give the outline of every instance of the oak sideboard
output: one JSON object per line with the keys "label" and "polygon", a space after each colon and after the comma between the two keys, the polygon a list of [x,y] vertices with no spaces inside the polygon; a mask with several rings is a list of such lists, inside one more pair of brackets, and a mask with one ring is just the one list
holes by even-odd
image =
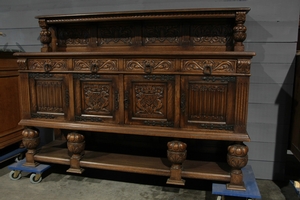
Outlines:
{"label": "oak sideboard", "polygon": [[[241,168],[247,164],[248,147],[243,143],[251,141],[246,130],[247,119],[248,97],[251,60],[255,53],[245,51],[243,42],[246,38],[246,28],[244,24],[249,8],[213,8],[207,9],[158,10],[36,16],[41,27],[40,38],[42,45],[41,52],[23,53],[15,53],[20,73],[22,112],[22,118],[19,124],[26,127],[22,134],[23,142],[27,149],[25,166],[35,166],[42,162],[69,165],[68,172],[80,173],[87,168],[101,169],[166,176],[168,184],[184,185],[187,178],[214,180],[227,182],[227,189],[245,190]],[[90,150],[88,140],[93,135],[118,134],[170,138],[166,144],[165,157],[157,157]],[[222,151],[227,151],[227,163],[186,159],[188,146],[183,139],[207,141],[211,140],[233,142]],[[66,140],[56,140],[37,151],[39,140],[39,133],[35,127],[61,129],[66,136]]]}

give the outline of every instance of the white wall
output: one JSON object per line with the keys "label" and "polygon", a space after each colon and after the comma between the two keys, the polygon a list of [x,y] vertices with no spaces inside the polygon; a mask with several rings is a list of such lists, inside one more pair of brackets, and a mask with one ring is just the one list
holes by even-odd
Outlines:
{"label": "white wall", "polygon": [[39,32],[38,22],[34,17],[38,15],[53,14],[63,14],[93,12],[137,10],[168,9],[218,7],[250,7],[252,11],[248,12],[246,25],[248,29],[248,36],[245,42],[246,51],[254,51],[257,53],[252,62],[252,73],[250,89],[248,124],[248,131],[252,141],[246,144],[250,147],[249,158],[249,163],[253,167],[256,178],[271,179],[281,178],[284,173],[284,165],[289,131],[291,104],[293,86],[294,60],[295,55],[298,30],[299,8],[299,0],[207,0],[108,0],[92,0],[88,1],[78,0],[67,1],[59,0],[44,1],[40,0],[10,0],[8,1],[0,0],[0,32],[4,33],[4,36],[0,36],[0,49],[16,49],[28,52],[40,51]]}

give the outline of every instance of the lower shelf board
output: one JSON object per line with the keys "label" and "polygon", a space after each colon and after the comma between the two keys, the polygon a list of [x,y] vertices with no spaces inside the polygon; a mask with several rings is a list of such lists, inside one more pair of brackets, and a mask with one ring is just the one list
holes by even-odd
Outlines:
{"label": "lower shelf board", "polygon": [[[90,151],[86,150],[80,162],[80,166],[83,168],[92,168],[108,170],[112,170],[126,172],[146,174],[165,176],[170,176],[170,168],[171,164],[167,158],[151,157],[132,155],[104,152]],[[223,181],[230,182],[229,166],[225,163],[207,162],[201,161],[187,160],[183,162],[182,178],[190,178],[212,180]],[[42,147],[34,157],[35,161],[42,162],[66,165],[70,165],[70,155],[69,157],[65,141],[55,141]]]}

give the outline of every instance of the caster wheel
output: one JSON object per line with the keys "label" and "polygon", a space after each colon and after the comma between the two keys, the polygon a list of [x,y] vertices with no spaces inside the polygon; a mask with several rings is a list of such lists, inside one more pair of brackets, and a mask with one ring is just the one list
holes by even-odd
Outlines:
{"label": "caster wheel", "polygon": [[37,174],[31,174],[30,177],[30,182],[34,184],[39,183],[42,181],[42,177],[40,176],[35,175]]}
{"label": "caster wheel", "polygon": [[22,176],[20,172],[16,175],[18,176],[15,176],[15,171],[11,171],[9,174],[10,179],[13,180],[19,180],[21,177]]}

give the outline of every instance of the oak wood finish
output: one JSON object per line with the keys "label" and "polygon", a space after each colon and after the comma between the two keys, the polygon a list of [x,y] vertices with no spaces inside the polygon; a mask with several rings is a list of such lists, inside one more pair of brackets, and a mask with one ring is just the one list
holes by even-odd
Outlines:
{"label": "oak wood finish", "polygon": [[10,145],[18,143],[22,141],[22,131],[23,127],[18,124],[21,118],[19,95],[18,67],[15,56],[13,58],[13,52],[0,52],[0,92],[1,90],[0,99],[0,120],[1,124],[0,129],[0,150]]}
{"label": "oak wood finish", "polygon": [[[38,16],[39,24],[42,29],[40,39],[43,46],[40,53],[17,53],[21,83],[22,117],[20,124],[29,127],[38,126],[66,130],[67,145],[53,143],[34,155],[34,161],[46,162],[70,165],[69,172],[80,173],[86,167],[170,176],[167,183],[171,184],[184,185],[183,177],[227,181],[229,189],[244,189],[242,178],[241,168],[247,164],[247,148],[242,142],[251,141],[246,131],[249,83],[251,59],[255,54],[254,52],[245,52],[243,42],[246,37],[246,28],[244,24],[249,8],[227,8],[223,9],[201,9],[124,12]],[[171,138],[166,147],[168,159],[135,155],[97,152],[89,149],[89,135],[83,135],[86,130],[95,134],[110,133]],[[188,149],[187,144],[180,140],[185,139],[221,140],[234,142],[228,148],[227,165],[211,162],[186,160]]]}

